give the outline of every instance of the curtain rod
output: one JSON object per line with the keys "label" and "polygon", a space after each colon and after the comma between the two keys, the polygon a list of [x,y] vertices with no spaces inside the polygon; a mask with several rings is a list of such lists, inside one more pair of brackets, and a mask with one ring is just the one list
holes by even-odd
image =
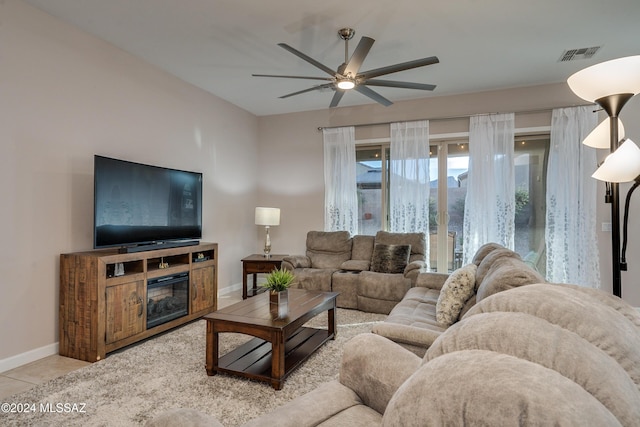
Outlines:
{"label": "curtain rod", "polygon": [[[415,121],[426,120],[437,121],[454,120],[468,118],[475,116],[479,116],[495,114],[501,114],[499,113],[478,113],[480,114],[438,117],[427,119],[413,119],[407,121]],[[389,121],[385,122],[367,123],[360,124],[337,126],[321,126],[316,129],[319,131],[326,129],[333,129],[343,127],[355,127],[353,128],[369,126],[388,125],[399,121]],[[575,105],[560,107],[544,108],[531,110],[517,111],[513,114],[528,114],[551,111],[558,108],[566,108],[586,106],[592,106],[596,107],[596,104],[581,104],[579,105]],[[596,108],[594,112],[602,110],[602,108]]]}

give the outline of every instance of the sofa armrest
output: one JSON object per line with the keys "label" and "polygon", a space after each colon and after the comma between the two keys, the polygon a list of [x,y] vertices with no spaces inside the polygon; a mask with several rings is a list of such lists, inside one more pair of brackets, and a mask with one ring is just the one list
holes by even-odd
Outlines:
{"label": "sofa armrest", "polygon": [[382,322],[374,325],[372,329],[372,333],[379,335],[401,344],[405,344],[426,349],[431,346],[434,340],[440,336],[445,329],[435,325],[432,329],[401,324],[389,322]]}
{"label": "sofa armrest", "polygon": [[289,270],[293,270],[296,268],[311,268],[311,262],[310,258],[304,255],[292,255],[290,256],[284,256],[282,264],[282,268]]}
{"label": "sofa armrest", "polygon": [[415,283],[419,274],[426,271],[426,263],[421,260],[416,260],[408,263],[403,272],[405,278],[407,278],[411,280],[413,287]]}
{"label": "sofa armrest", "polygon": [[418,369],[421,363],[421,359],[413,353],[399,345],[383,337],[369,333],[365,333],[352,338],[345,346],[340,371],[340,383],[354,391],[366,405],[383,415],[389,401],[398,388]]}
{"label": "sofa armrest", "polygon": [[430,288],[436,290],[441,290],[445,282],[449,276],[449,274],[445,273],[427,272],[423,272],[418,275],[415,284],[416,287],[423,287]]}

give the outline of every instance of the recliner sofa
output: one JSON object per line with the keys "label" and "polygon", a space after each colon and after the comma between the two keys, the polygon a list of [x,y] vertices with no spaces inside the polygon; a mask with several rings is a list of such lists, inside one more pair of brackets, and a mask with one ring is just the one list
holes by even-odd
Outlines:
{"label": "recliner sofa", "polygon": [[424,233],[395,233],[380,231],[375,236],[361,235],[352,236],[346,231],[325,232],[321,231],[311,231],[307,234],[305,255],[285,256],[282,267],[294,272],[295,280],[291,287],[315,290],[340,292],[337,301],[338,307],[356,309],[369,312],[388,314],[414,284],[419,274],[426,271],[426,246]]}
{"label": "recliner sofa", "polygon": [[[531,284],[496,293],[480,301],[465,314],[462,320],[448,329],[437,338],[422,358],[386,338],[370,333],[358,335],[346,344],[338,378],[268,413],[251,420],[244,427],[275,425],[284,427],[321,426],[448,426],[471,425],[496,426],[522,425],[549,426],[640,426],[640,314],[621,299],[598,290],[582,288],[574,285]],[[149,423],[149,427],[181,425],[202,426],[222,426],[215,418],[194,410],[180,409],[164,413]]]}
{"label": "recliner sofa", "polygon": [[418,355],[423,356],[426,350],[438,336],[464,316],[475,304],[496,293],[520,286],[545,282],[545,278],[523,261],[519,254],[496,243],[488,243],[479,248],[471,263],[449,274],[425,272],[419,274],[414,287],[408,290],[400,302],[393,308],[384,322],[374,325],[372,332],[397,342]]}

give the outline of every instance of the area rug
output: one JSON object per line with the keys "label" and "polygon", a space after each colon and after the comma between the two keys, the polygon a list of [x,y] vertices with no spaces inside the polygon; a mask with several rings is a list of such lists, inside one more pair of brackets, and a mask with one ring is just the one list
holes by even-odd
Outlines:
{"label": "area rug", "polygon": [[[237,426],[271,410],[315,388],[319,385],[337,378],[344,344],[357,334],[370,332],[373,324],[382,320],[387,316],[351,310],[337,309],[338,329],[337,339],[329,341],[286,379],[282,390],[276,391],[269,384],[221,374],[209,377],[205,370],[205,342],[206,322],[202,319],[112,354],[103,360],[38,386],[26,392],[3,399],[21,406],[21,413],[0,413],[0,426],[137,426],[170,408],[193,408],[214,416],[226,426]],[[251,338],[241,334],[220,334],[220,353],[223,354]],[[326,315],[320,315],[306,325],[313,327],[326,327]]]}

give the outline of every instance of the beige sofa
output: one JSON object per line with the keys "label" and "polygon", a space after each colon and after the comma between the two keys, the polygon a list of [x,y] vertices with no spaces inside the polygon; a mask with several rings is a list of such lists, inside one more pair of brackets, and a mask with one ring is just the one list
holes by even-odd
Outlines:
{"label": "beige sofa", "polygon": [[385,322],[374,325],[372,332],[390,339],[404,346],[421,357],[435,339],[449,327],[460,319],[470,308],[483,299],[498,292],[528,284],[545,282],[544,278],[525,263],[517,253],[494,243],[490,243],[482,246],[476,253],[470,265],[462,267],[449,275],[428,272],[419,274],[414,287],[408,290],[404,297],[391,311]]}
{"label": "beige sofa", "polygon": [[[452,426],[467,425],[490,426],[526,425],[545,426],[635,426],[640,424],[640,314],[620,299],[600,291],[570,285],[532,284],[497,293],[481,300],[464,315],[462,320],[438,336],[422,358],[386,338],[373,334],[363,334],[355,337],[345,345],[339,378],[289,402],[272,412],[251,420],[245,427],[278,425],[282,427],[321,426]],[[147,425],[155,427],[181,425],[221,426],[214,418],[189,409],[166,412]]]}
{"label": "beige sofa", "polygon": [[306,255],[285,256],[282,267],[294,272],[295,280],[292,287],[339,292],[337,303],[338,307],[356,309],[369,312],[388,314],[415,283],[419,273],[426,271],[426,258],[425,235],[421,233],[394,233],[379,231],[375,236],[361,235],[352,236],[346,231],[323,232],[319,231],[309,231],[306,240]]}

